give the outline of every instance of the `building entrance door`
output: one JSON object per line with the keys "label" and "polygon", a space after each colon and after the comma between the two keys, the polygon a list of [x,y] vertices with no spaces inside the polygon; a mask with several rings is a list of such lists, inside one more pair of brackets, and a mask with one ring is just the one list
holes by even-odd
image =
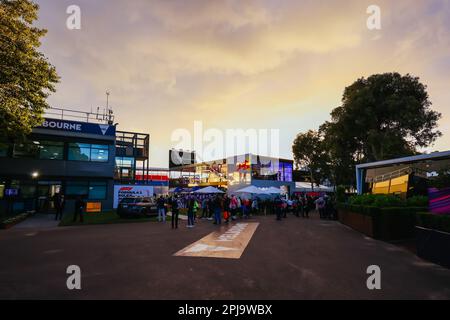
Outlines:
{"label": "building entrance door", "polygon": [[38,181],[38,196],[37,211],[41,213],[54,213],[55,209],[53,199],[55,194],[61,191],[61,185],[62,185],[61,181]]}

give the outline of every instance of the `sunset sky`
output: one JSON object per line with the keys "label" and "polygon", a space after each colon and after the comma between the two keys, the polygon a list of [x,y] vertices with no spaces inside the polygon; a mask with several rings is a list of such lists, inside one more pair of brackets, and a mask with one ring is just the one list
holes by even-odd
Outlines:
{"label": "sunset sky", "polygon": [[[168,149],[172,146],[171,133],[178,128],[193,129],[194,120],[203,121],[205,128],[271,128],[280,129],[280,156],[292,159],[291,145],[296,133],[316,128],[328,118],[331,110],[339,105],[343,89],[361,76],[394,71],[416,75],[427,86],[434,109],[442,113],[440,129],[444,134],[430,150],[450,150],[450,0],[347,1],[274,1],[236,1],[186,0],[182,1],[116,0],[37,0],[40,7],[39,26],[49,29],[41,48],[62,78],[56,92],[48,99],[51,106],[87,111],[105,105],[105,90],[111,91],[111,103],[121,130],[151,133],[151,165],[167,167]],[[382,30],[369,31],[366,26],[367,8],[371,3],[381,7]],[[66,29],[66,8],[73,3],[81,8],[81,30]]]}

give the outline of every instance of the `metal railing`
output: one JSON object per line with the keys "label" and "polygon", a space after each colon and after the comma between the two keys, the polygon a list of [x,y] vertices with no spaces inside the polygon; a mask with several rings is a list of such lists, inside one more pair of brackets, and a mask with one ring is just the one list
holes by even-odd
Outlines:
{"label": "metal railing", "polygon": [[366,182],[371,183],[373,183],[385,181],[399,177],[405,175],[414,174],[421,177],[426,178],[427,178],[427,171],[416,167],[408,167],[400,169],[381,175],[377,176],[373,178],[366,178]]}
{"label": "metal railing", "polygon": [[[48,118],[64,120],[73,121],[85,122],[92,123],[101,123],[113,125],[114,121],[114,117],[112,109],[105,109],[97,108],[97,112],[88,112],[69,109],[57,108],[51,107],[46,109],[44,113],[44,117]],[[104,111],[101,114],[100,110]]]}

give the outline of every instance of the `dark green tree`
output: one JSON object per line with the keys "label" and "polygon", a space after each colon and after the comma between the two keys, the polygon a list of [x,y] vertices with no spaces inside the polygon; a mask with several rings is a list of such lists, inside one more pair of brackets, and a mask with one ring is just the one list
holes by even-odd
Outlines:
{"label": "dark green tree", "polygon": [[50,93],[56,91],[54,86],[59,80],[55,68],[49,63],[44,55],[38,51],[40,44],[40,38],[46,34],[46,30],[34,27],[33,23],[37,18],[39,6],[28,0],[0,0],[0,138],[13,139],[21,138],[30,133],[33,127],[42,123],[42,116],[44,111],[48,106],[46,99]]}
{"label": "dark green tree", "polygon": [[323,139],[317,131],[310,130],[305,133],[301,133],[297,135],[293,143],[292,150],[296,167],[306,169],[309,171],[311,183],[311,187],[314,188],[314,184],[319,184],[323,179],[329,175],[327,154],[324,149]]}
{"label": "dark green tree", "polygon": [[324,123],[319,130],[325,137],[327,149],[334,163],[333,168],[338,184],[348,184],[354,182],[354,167],[356,163],[376,161],[392,158],[416,154],[418,148],[429,146],[442,134],[436,128],[441,114],[432,110],[426,87],[417,78],[408,74],[403,76],[398,73],[386,73],[373,75],[367,78],[360,78],[344,90],[341,106],[333,110],[331,114],[331,121]]}

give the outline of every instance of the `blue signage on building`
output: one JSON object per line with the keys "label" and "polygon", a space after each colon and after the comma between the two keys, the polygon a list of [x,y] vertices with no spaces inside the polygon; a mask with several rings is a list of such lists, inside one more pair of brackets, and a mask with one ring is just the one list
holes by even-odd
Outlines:
{"label": "blue signage on building", "polygon": [[43,123],[39,128],[71,132],[83,133],[99,135],[108,136],[115,136],[116,132],[116,127],[111,125],[105,124],[101,124],[80,122],[46,118]]}

